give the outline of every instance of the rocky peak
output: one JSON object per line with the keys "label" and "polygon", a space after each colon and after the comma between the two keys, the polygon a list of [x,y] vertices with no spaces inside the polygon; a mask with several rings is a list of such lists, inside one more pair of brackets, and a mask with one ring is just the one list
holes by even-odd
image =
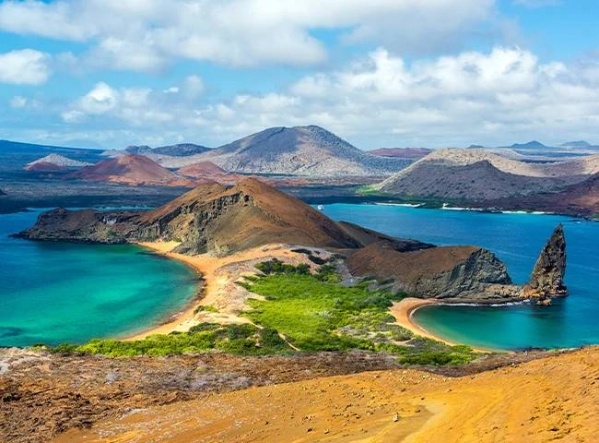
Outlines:
{"label": "rocky peak", "polygon": [[542,251],[535,264],[528,284],[523,287],[522,294],[523,298],[538,299],[538,304],[549,304],[552,297],[567,295],[567,289],[563,281],[566,268],[566,244],[563,225],[559,224],[555,229]]}

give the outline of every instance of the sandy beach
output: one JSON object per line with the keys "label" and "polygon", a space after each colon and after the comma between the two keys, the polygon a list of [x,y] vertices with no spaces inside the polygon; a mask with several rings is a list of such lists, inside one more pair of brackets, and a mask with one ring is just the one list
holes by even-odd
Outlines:
{"label": "sandy beach", "polygon": [[390,310],[391,313],[394,317],[399,325],[409,330],[415,334],[420,336],[437,340],[450,345],[456,345],[457,343],[452,342],[431,333],[414,322],[411,317],[414,312],[421,307],[433,305],[438,303],[437,301],[429,299],[423,299],[411,297],[407,297],[398,302],[394,303]]}
{"label": "sandy beach", "polygon": [[[398,302],[394,303],[390,310],[390,312],[394,317],[399,325],[409,330],[415,334],[424,337],[436,340],[452,346],[459,345],[460,343],[450,341],[441,336],[432,333],[420,326],[413,320],[412,316],[415,311],[425,306],[440,304],[437,300],[415,298],[413,297],[408,297]],[[498,351],[490,349],[477,347],[472,347],[473,351],[484,353]]]}

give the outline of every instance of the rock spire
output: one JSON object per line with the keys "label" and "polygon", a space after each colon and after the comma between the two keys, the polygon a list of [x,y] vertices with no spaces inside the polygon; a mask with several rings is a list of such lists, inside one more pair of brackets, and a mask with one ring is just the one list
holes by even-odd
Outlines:
{"label": "rock spire", "polygon": [[563,296],[567,295],[567,289],[563,281],[566,268],[566,242],[564,232],[563,225],[559,224],[556,228],[543,249],[534,266],[529,283],[524,286],[522,292],[522,298],[538,299],[538,304],[549,304],[552,297]]}

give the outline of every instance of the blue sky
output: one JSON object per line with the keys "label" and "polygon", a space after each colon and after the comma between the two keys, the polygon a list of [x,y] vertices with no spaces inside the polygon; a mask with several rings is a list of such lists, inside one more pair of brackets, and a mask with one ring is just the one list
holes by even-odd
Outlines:
{"label": "blue sky", "polygon": [[278,0],[134,0],[0,1],[0,138],[40,143],[119,148],[131,144],[161,145],[186,141],[216,146],[271,126],[321,125],[364,150],[377,147],[503,145],[537,139],[551,145],[582,139],[599,144],[599,32],[596,23],[599,5],[595,0],[332,0]]}

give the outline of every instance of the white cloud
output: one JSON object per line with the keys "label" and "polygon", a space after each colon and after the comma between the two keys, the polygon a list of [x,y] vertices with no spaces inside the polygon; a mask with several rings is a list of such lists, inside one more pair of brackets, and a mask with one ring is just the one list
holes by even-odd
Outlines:
{"label": "white cloud", "polygon": [[191,76],[182,81],[182,85],[173,86],[163,91],[155,91],[148,88],[114,88],[104,82],[97,83],[90,91],[72,103],[60,115],[65,124],[82,125],[88,124],[92,121],[106,121],[117,126],[124,126],[120,122],[133,127],[153,126],[170,122],[178,115],[184,116],[185,112],[190,112],[189,107],[190,99],[196,99],[203,89],[203,83],[201,77]]}
{"label": "white cloud", "polygon": [[41,52],[29,49],[22,49],[0,54],[0,83],[4,83],[28,85],[38,85],[46,82],[51,73],[49,66],[50,56]]}
{"label": "white cloud", "polygon": [[[186,94],[190,83],[198,83],[200,92],[204,87],[201,79],[190,78],[164,91],[153,91],[146,89],[115,89],[101,83],[72,105],[63,116],[66,121],[85,127],[92,120],[101,116],[109,131],[131,131],[136,128],[151,138],[178,139],[216,145],[270,126],[319,124],[364,147],[372,147],[380,144],[442,146],[478,143],[499,144],[538,138],[556,142],[584,138],[599,142],[599,79],[596,62],[569,66],[562,63],[541,63],[533,53],[517,48],[498,47],[486,53],[470,52],[409,63],[381,48],[344,70],[307,76],[284,91],[253,95],[237,95],[225,101],[209,102],[206,97]],[[121,146],[129,141],[119,140]]]}
{"label": "white cloud", "polygon": [[314,36],[314,30],[343,30],[345,42],[371,41],[396,51],[416,53],[438,52],[457,45],[467,35],[475,31],[481,22],[488,22],[493,14],[494,0],[359,0],[306,0],[299,2],[295,0],[149,0],[122,1],[112,0],[63,1],[45,2],[33,0],[23,1],[9,0],[0,3],[0,31],[91,43],[87,63],[128,70],[149,71],[160,70],[174,60],[185,59],[208,61],[234,66],[250,66],[267,64],[304,65],[318,64],[327,58],[326,45]]}

